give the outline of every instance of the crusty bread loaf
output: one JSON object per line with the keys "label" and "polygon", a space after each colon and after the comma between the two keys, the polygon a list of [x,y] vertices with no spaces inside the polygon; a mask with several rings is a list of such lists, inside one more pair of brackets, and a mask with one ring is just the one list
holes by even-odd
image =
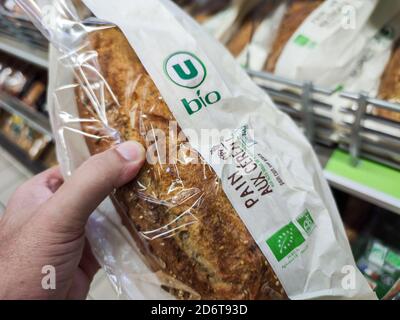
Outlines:
{"label": "crusty bread loaf", "polygon": [[[379,98],[390,101],[396,103],[400,103],[400,41],[398,41],[394,47],[392,55],[390,60],[382,77],[379,92]],[[377,108],[376,113],[377,115],[387,119],[395,121],[400,122],[400,112],[391,111],[379,108]]]}
{"label": "crusty bread loaf", "polygon": [[275,40],[272,48],[271,53],[268,58],[264,69],[269,72],[274,72],[277,63],[287,43],[304,21],[319,5],[323,3],[323,0],[292,0],[278,30],[278,34]]}
{"label": "crusty bread loaf", "polygon": [[271,0],[267,1],[261,1],[250,13],[246,15],[242,24],[239,29],[232,37],[227,43],[227,47],[234,56],[238,56],[245,48],[251,41],[254,34],[260,25],[273,10],[279,2],[279,0]]}
{"label": "crusty bread loaf", "polygon": [[[175,164],[146,164],[135,181],[118,190],[115,195],[115,202],[119,210],[125,213],[124,218],[144,256],[148,265],[159,277],[163,284],[163,288],[179,298],[202,299],[283,299],[287,297],[277,277],[223,191],[219,180],[212,168],[205,163],[195,164],[187,156],[186,163],[181,159]],[[169,141],[169,124],[174,118],[155,85],[126,39],[117,27],[91,33],[89,39],[93,50],[97,51],[99,68],[117,98],[119,105],[107,94],[106,99],[107,109],[105,113],[109,126],[116,129],[124,140],[136,140],[148,147],[145,136],[148,131],[157,129],[163,131]],[[82,123],[83,131],[98,138],[86,138],[91,153],[96,154],[113,146],[113,140],[104,136],[111,133],[96,122],[99,118],[81,87],[77,92],[77,99],[80,116],[88,121]],[[196,153],[181,142],[178,145],[178,153],[185,154],[189,151]],[[168,160],[174,160],[175,156],[169,155]],[[145,239],[151,236],[152,240]]]}

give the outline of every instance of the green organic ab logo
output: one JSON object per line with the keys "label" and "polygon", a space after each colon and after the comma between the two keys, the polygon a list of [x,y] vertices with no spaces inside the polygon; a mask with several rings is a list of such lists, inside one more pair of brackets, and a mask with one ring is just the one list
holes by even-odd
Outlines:
{"label": "green organic ab logo", "polygon": [[315,227],[315,223],[312,217],[310,212],[307,209],[303,214],[299,216],[296,220],[301,228],[305,231],[307,235],[310,235],[314,229]]}
{"label": "green organic ab logo", "polygon": [[206,77],[207,73],[206,69],[202,61],[197,57],[193,54],[188,52],[178,52],[173,54],[167,58],[164,64],[164,69],[170,80],[179,86],[187,88],[192,89],[199,87],[204,81]]}

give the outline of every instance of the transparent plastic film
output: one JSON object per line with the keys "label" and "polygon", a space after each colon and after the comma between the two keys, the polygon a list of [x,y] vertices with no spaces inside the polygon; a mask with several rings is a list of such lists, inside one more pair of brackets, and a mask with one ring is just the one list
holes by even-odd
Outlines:
{"label": "transparent plastic film", "polygon": [[[147,161],[135,180],[114,192],[98,209],[89,222],[87,233],[95,254],[122,298],[165,299],[281,299],[306,297],[370,295],[363,281],[354,291],[344,292],[339,284],[341,264],[354,264],[339,216],[312,149],[289,118],[277,111],[268,96],[255,86],[227,52],[194,21],[171,2],[164,0],[133,1],[119,0],[112,3],[103,0],[65,1],[17,1],[51,43],[49,106],[58,149],[58,158],[67,177],[87,158],[130,140],[139,141],[146,149]],[[278,252],[280,237],[273,235],[287,229],[294,247],[290,254],[297,253],[299,258],[293,263],[287,253]],[[202,130],[218,131],[217,143],[194,138]],[[319,225],[296,234],[296,243],[291,233],[301,227],[295,220]],[[249,146],[254,146],[256,152],[249,153]],[[334,262],[326,257],[335,256]]]}

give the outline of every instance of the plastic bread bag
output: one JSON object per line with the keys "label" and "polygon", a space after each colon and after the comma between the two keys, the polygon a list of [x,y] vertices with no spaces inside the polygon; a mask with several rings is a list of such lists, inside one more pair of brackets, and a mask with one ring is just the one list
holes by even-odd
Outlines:
{"label": "plastic bread bag", "polygon": [[67,177],[87,157],[130,139],[139,140],[147,149],[147,162],[135,181],[115,191],[90,219],[87,233],[94,251],[122,298],[169,299],[375,299],[374,294],[356,267],[338,211],[315,154],[306,139],[288,116],[278,111],[268,96],[254,84],[229,53],[191,18],[174,4],[165,0],[128,1],[83,0],[94,16],[82,15],[73,1],[20,1],[20,4],[56,48],[51,55],[49,107],[61,165]]}

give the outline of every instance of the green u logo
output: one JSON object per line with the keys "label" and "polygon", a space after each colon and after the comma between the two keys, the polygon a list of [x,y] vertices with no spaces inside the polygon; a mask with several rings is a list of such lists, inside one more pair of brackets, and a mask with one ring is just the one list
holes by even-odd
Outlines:
{"label": "green u logo", "polygon": [[199,87],[205,80],[207,75],[207,71],[202,61],[195,55],[189,52],[176,52],[167,58],[164,63],[164,70],[167,75],[172,82],[179,86],[186,88],[193,89]]}
{"label": "green u logo", "polygon": [[199,72],[198,71],[191,60],[188,60],[184,61],[185,69],[188,71],[186,72],[180,64],[177,64],[173,65],[173,68],[180,78],[184,80],[188,80],[193,79],[198,76]]}

